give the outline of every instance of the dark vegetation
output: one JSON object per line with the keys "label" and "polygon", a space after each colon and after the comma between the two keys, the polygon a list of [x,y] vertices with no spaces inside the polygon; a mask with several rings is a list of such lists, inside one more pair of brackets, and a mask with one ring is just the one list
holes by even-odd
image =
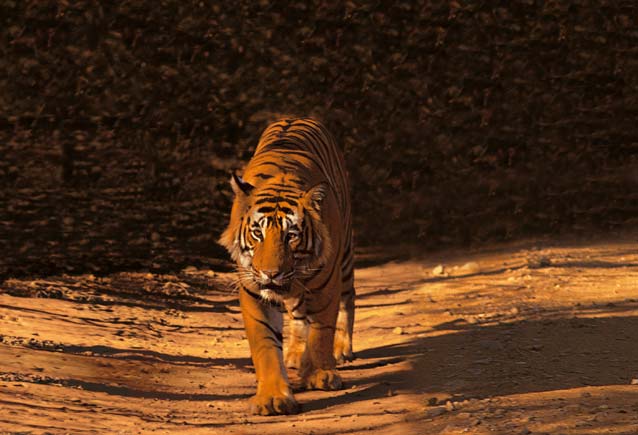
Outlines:
{"label": "dark vegetation", "polygon": [[506,239],[528,234],[578,232],[636,224],[638,205],[638,7],[633,1],[581,0],[566,2],[535,0],[500,1],[307,2],[134,0],[117,2],[81,1],[0,1],[0,276],[69,272],[103,273],[125,269],[160,270],[205,263],[224,255],[215,240],[225,222],[231,198],[227,173],[249,158],[260,133],[274,113],[314,114],[325,121],[345,150],[352,180],[357,243],[417,242],[426,247]]}

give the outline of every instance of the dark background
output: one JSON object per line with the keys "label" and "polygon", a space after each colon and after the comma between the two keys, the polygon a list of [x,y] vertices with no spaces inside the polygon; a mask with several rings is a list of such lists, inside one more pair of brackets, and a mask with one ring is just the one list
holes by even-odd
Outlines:
{"label": "dark background", "polygon": [[226,222],[231,199],[227,173],[249,159],[261,131],[275,113],[314,114],[325,121],[345,151],[352,182],[357,244],[411,242],[430,249],[452,244],[467,245],[538,234],[585,233],[635,225],[638,209],[638,8],[633,1],[519,1],[290,2],[272,6],[266,1],[17,1],[0,0],[0,276],[137,269],[164,270],[187,265],[210,264],[225,254],[214,242]]}

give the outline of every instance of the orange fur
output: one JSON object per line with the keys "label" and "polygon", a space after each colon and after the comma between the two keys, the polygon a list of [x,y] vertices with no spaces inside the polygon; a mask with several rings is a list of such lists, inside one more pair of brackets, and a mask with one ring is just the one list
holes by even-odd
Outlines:
{"label": "orange fur", "polygon": [[257,393],[251,400],[251,411],[258,414],[284,414],[297,412],[299,408],[290,388],[283,358],[281,314],[275,303],[285,308],[291,318],[290,342],[286,359],[287,364],[298,368],[306,388],[335,389],[342,387],[341,377],[336,370],[336,362],[353,359],[351,341],[354,316],[354,294],[352,264],[352,241],[348,184],[342,155],[323,126],[314,119],[303,118],[278,121],[270,125],[263,133],[255,153],[241,177],[234,175],[231,182],[235,196],[229,224],[220,239],[238,265],[241,309],[258,381]]}

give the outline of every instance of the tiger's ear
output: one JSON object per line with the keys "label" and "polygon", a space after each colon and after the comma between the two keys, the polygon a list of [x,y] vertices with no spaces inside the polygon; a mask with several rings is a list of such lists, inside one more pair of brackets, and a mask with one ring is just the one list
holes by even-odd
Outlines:
{"label": "tiger's ear", "polygon": [[232,189],[236,196],[250,195],[250,194],[255,187],[249,183],[245,181],[233,171],[232,176],[230,182]]}
{"label": "tiger's ear", "polygon": [[327,183],[323,182],[316,185],[311,188],[304,194],[303,201],[307,208],[311,209],[318,213],[321,211],[322,204],[328,192],[329,187]]}

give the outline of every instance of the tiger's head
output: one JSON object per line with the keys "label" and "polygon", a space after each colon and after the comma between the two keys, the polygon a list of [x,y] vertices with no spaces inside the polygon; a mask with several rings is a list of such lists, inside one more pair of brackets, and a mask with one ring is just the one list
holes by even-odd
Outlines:
{"label": "tiger's head", "polygon": [[327,183],[319,184],[307,190],[301,189],[291,176],[283,175],[265,180],[257,186],[253,186],[234,173],[230,181],[235,195],[229,226],[221,236],[219,241],[229,252],[238,265],[238,274],[240,283],[253,292],[257,292],[266,300],[280,301],[290,293],[293,281],[310,277],[321,267],[330,253],[331,245],[329,235],[321,216],[322,204],[329,190]]}

